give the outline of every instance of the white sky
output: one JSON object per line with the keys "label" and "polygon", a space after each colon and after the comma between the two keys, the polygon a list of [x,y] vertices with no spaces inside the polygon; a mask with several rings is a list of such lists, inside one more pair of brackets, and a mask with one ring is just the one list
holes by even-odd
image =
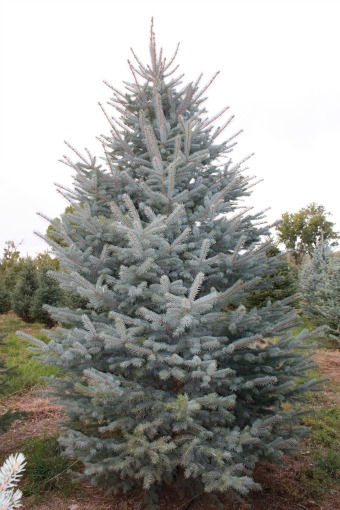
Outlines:
{"label": "white sky", "polygon": [[226,136],[243,127],[233,159],[240,159],[253,151],[249,173],[265,180],[254,188],[251,203],[257,209],[272,207],[266,216],[271,223],[285,211],[294,212],[313,201],[324,205],[334,215],[330,218],[340,227],[339,177],[340,159],[340,29],[340,0],[237,0],[144,0],[1,0],[1,77],[0,88],[1,110],[0,153],[0,257],[6,240],[22,241],[21,252],[33,255],[48,248],[32,231],[46,231],[47,223],[35,214],[38,210],[54,218],[63,212],[67,204],[56,192],[53,183],[72,184],[72,170],[57,161],[65,152],[71,154],[62,141],[67,140],[80,150],[86,147],[101,156],[100,146],[95,137],[109,132],[108,125],[97,103],[109,101],[110,91],[101,81],[105,79],[121,90],[123,81],[130,78],[127,63],[131,45],[143,61],[147,60],[150,19],[154,16],[157,41],[169,57],[180,40],[181,46],[177,61],[188,82],[203,72],[206,80],[218,69],[222,72],[209,93],[208,109],[214,114],[227,104],[236,117]]}

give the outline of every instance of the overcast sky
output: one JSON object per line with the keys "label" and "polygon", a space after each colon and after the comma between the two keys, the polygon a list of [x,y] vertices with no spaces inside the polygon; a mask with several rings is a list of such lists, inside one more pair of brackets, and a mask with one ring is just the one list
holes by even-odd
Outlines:
{"label": "overcast sky", "polygon": [[179,40],[181,46],[177,61],[188,82],[203,72],[206,80],[218,69],[222,73],[210,90],[208,108],[213,114],[227,105],[236,117],[226,136],[243,127],[233,159],[237,160],[255,151],[248,173],[265,180],[254,188],[251,203],[256,209],[271,208],[267,215],[269,223],[275,220],[285,211],[294,212],[313,201],[323,205],[334,215],[330,218],[340,227],[339,175],[340,163],[340,29],[340,0],[236,0],[154,0],[1,0],[1,44],[0,235],[0,257],[6,240],[21,242],[21,253],[33,255],[48,248],[32,231],[46,231],[47,223],[35,214],[40,211],[52,217],[62,213],[67,204],[56,192],[53,182],[71,185],[72,171],[57,160],[69,151],[62,141],[67,140],[79,149],[86,147],[100,156],[101,148],[95,136],[109,133],[108,125],[97,103],[109,101],[110,91],[101,80],[106,80],[119,89],[130,77],[127,62],[131,45],[144,62],[148,60],[150,18],[154,16],[157,42],[170,56]]}

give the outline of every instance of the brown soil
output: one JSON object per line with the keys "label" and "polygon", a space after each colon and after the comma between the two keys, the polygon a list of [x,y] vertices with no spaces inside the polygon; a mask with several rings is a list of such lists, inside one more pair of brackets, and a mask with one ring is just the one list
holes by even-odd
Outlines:
{"label": "brown soil", "polygon": [[9,431],[1,435],[0,450],[0,460],[18,450],[24,440],[41,435],[45,433],[55,433],[58,429],[58,421],[64,417],[60,406],[55,405],[45,398],[43,398],[33,391],[20,395],[15,395],[0,404],[0,413],[10,409],[16,411],[24,411],[28,413],[23,420],[16,420]]}
{"label": "brown soil", "polygon": [[330,403],[334,405],[340,406],[340,350],[332,350],[320,349],[313,357],[318,364],[321,370],[324,374],[329,380],[324,387],[324,393],[328,402],[328,407]]}
{"label": "brown soil", "polygon": [[[333,510],[340,509],[340,488],[334,487],[325,494],[322,503],[317,504],[309,492],[303,476],[311,462],[308,451],[303,452],[295,458],[284,459],[283,465],[258,465],[254,473],[255,480],[261,484],[263,490],[259,492],[254,492],[247,496],[243,503],[231,496],[223,498],[223,510],[299,510]],[[4,459],[8,454],[19,451],[23,440],[47,433],[55,433],[58,429],[58,421],[63,418],[62,409],[49,401],[32,391],[23,395],[15,395],[0,406],[0,412],[8,408],[28,411],[29,415],[25,419],[16,421],[10,430],[1,436],[0,449],[0,460]],[[45,496],[39,496],[38,502],[35,497],[27,497],[23,499],[24,509],[37,510],[142,510],[141,497],[112,496],[108,495],[102,490],[83,483],[80,490],[76,491],[71,497],[64,498],[52,493]],[[331,351],[322,349],[314,356],[323,372],[331,378],[331,383],[326,385],[327,396],[333,403],[338,403],[340,399],[340,351]],[[178,500],[172,489],[163,491],[161,498],[161,510],[217,510],[218,506],[210,495],[203,494],[193,499],[188,496],[184,501]]]}

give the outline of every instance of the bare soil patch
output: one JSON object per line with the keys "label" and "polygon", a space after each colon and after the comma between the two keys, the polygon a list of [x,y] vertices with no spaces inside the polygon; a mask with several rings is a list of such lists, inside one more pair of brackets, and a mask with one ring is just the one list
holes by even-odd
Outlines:
{"label": "bare soil patch", "polygon": [[335,383],[340,384],[340,349],[336,350],[336,349],[333,350],[319,349],[317,353],[313,357],[318,364],[319,364],[322,371],[329,375]]}
{"label": "bare soil patch", "polygon": [[336,350],[323,349],[319,349],[313,358],[319,366],[324,375],[329,378],[329,383],[325,384],[324,391],[329,401],[336,405],[340,405],[340,349]]}
{"label": "bare soil patch", "polygon": [[4,413],[6,410],[11,409],[15,411],[24,411],[28,414],[22,419],[15,421],[10,429],[5,433],[1,435],[0,448],[0,459],[3,459],[10,454],[19,450],[24,440],[34,437],[40,436],[46,433],[56,433],[58,429],[58,421],[64,417],[61,407],[51,402],[49,399],[40,397],[37,392],[32,390],[27,393],[20,395],[15,395],[0,403],[0,413]]}

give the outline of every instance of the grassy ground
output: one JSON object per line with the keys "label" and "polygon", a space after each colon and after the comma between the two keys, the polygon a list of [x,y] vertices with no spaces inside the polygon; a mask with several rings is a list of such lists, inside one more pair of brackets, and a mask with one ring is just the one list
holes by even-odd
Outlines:
{"label": "grassy ground", "polygon": [[34,352],[29,351],[30,344],[16,335],[15,331],[20,330],[37,337],[42,340],[47,338],[39,331],[44,327],[40,324],[27,324],[23,322],[13,313],[0,315],[0,335],[6,334],[4,345],[1,349],[0,354],[0,358],[6,360],[6,366],[9,368],[16,368],[13,372],[9,374],[7,379],[8,385],[6,392],[7,395],[12,395],[16,393],[22,393],[32,388],[36,388],[44,385],[41,379],[42,376],[48,376],[53,374],[57,374],[57,367],[42,365],[34,359]]}
{"label": "grassy ground", "polygon": [[[106,509],[131,510],[141,508],[138,500],[108,496],[103,492],[88,485],[71,482],[67,470],[73,465],[62,457],[57,441],[59,422],[63,417],[62,409],[52,402],[42,398],[38,391],[45,385],[40,377],[58,373],[55,367],[41,365],[33,359],[34,353],[29,351],[29,344],[14,334],[19,329],[43,339],[39,324],[24,324],[13,313],[0,315],[0,334],[6,334],[0,357],[6,361],[7,367],[17,367],[9,376],[8,387],[0,402],[0,414],[10,408],[16,411],[26,411],[26,415],[14,423],[9,431],[1,435],[0,446],[0,464],[11,453],[22,451],[28,460],[24,478],[20,484],[24,494],[24,508],[35,510],[66,510],[74,505],[74,510]],[[320,340],[315,358],[321,367],[313,372],[313,376],[328,377],[321,392],[308,394],[306,399],[315,412],[304,417],[304,423],[310,427],[312,432],[302,445],[300,454],[279,466],[259,465],[255,471],[255,479],[263,486],[263,492],[247,496],[247,504],[251,504],[254,510],[318,510],[333,510],[340,507],[340,494],[338,489],[340,481],[340,350],[331,344],[326,344]],[[212,510],[216,508],[215,504],[207,495],[190,503],[190,510]],[[184,510],[185,506],[173,502],[171,494],[164,493],[162,508],[168,510]],[[242,502],[226,499],[224,510],[246,510],[246,506]]]}

